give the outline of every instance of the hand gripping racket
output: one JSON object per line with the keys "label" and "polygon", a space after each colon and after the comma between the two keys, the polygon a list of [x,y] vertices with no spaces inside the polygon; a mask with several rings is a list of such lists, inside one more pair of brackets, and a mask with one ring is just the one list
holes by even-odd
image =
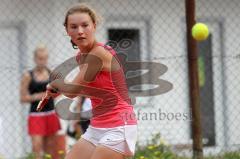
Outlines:
{"label": "hand gripping racket", "polygon": [[[43,97],[43,98],[39,103],[36,110],[39,111],[41,111],[48,102],[50,98],[49,96],[47,96]],[[53,93],[57,93],[57,90],[55,90],[51,89],[50,92]]]}

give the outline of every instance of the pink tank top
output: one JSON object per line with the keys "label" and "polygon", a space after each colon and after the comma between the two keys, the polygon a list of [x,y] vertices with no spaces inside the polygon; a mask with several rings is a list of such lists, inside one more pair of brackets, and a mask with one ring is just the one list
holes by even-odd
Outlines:
{"label": "pink tank top", "polygon": [[[136,125],[137,123],[136,117],[131,104],[131,99],[129,98],[128,91],[125,79],[125,77],[122,67],[121,69],[112,72],[108,71],[100,71],[96,76],[95,81],[88,83],[89,88],[90,87],[98,89],[92,91],[95,97],[90,97],[92,104],[92,110],[93,116],[91,119],[91,126],[95,127],[104,128],[108,128],[126,125]],[[98,46],[101,46],[108,50],[113,56],[117,58],[116,56],[116,52],[110,47],[100,43],[98,43]],[[79,53],[76,58],[79,62],[80,55]]]}

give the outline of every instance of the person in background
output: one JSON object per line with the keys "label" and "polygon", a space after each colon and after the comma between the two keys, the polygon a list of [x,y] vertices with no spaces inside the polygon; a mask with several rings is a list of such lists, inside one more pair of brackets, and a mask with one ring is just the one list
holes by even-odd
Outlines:
{"label": "person in background", "polygon": [[35,159],[42,159],[44,154],[48,154],[52,156],[53,159],[56,159],[55,146],[56,133],[60,128],[60,124],[59,119],[56,114],[54,108],[54,100],[50,99],[45,108],[40,112],[36,112],[36,108],[39,102],[42,98],[46,89],[47,84],[49,83],[49,79],[50,71],[47,66],[48,58],[48,51],[45,45],[38,45],[34,51],[34,57],[35,67],[31,70],[26,71],[23,75],[21,80],[20,89],[20,97],[21,103],[30,103],[30,108],[28,118],[28,134],[30,135],[32,144],[32,152],[34,153]]}

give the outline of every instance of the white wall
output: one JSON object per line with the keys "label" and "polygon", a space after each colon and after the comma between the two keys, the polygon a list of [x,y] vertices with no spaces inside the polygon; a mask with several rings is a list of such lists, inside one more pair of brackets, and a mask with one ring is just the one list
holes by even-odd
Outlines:
{"label": "white wall", "polygon": [[15,0],[0,0],[0,6],[1,14],[0,18],[1,52],[0,56],[1,60],[1,90],[2,94],[0,99],[1,103],[0,110],[1,110],[0,117],[2,122],[0,127],[1,137],[1,141],[4,145],[1,144],[0,154],[9,159],[20,157],[31,151],[31,146],[30,141],[27,135],[27,126],[26,128],[27,120],[28,106],[24,105],[22,106],[19,102],[19,93],[20,75],[23,71],[23,68],[19,67],[20,63],[25,69],[29,69],[33,68],[33,51],[37,44],[42,43],[46,44],[49,48],[50,52],[50,67],[54,67],[68,57],[73,55],[74,51],[71,46],[64,31],[63,22],[66,8],[73,4],[76,0],[63,1],[43,0],[39,1],[35,0],[32,1],[26,0],[19,1]]}
{"label": "white wall", "polygon": [[[21,114],[22,112],[20,105],[19,107],[18,86],[18,81],[20,77],[18,52],[18,44],[19,46],[18,35],[20,34],[19,30],[13,27],[9,26],[0,26],[0,43],[5,47],[1,47],[0,56],[0,66],[1,70],[0,81],[1,85],[0,90],[1,94],[0,99],[1,103],[0,110],[0,116],[1,124],[0,128],[1,134],[1,143],[0,154],[9,155],[14,153],[19,154],[23,149],[20,143],[24,141],[22,137],[24,134],[22,131],[23,125],[24,127],[22,120],[23,118]],[[12,42],[15,42],[15,45],[12,45]]]}
{"label": "white wall", "polygon": [[37,44],[42,43],[46,44],[49,47],[51,55],[50,60],[53,66],[52,62],[57,62],[62,57],[66,56],[72,53],[69,51],[73,51],[66,35],[63,25],[64,18],[66,9],[78,1],[76,0],[65,1],[43,0],[39,1],[35,0],[31,1],[26,0],[20,1],[15,0],[11,1],[5,0],[1,0],[1,13],[5,13],[0,16],[1,23],[8,22],[16,22],[23,21],[26,26],[25,31],[27,35],[26,43],[27,45],[26,55],[27,55],[26,61],[26,66],[31,68],[33,64],[32,57],[32,52]]}
{"label": "white wall", "polygon": [[[224,50],[217,50],[214,52],[218,53],[222,51],[224,53],[223,57],[224,64],[218,65],[220,70],[220,66],[225,66],[225,78],[224,80],[226,88],[224,88],[225,94],[222,98],[215,99],[216,103],[215,107],[219,107],[222,103],[218,103],[221,101],[226,103],[223,108],[224,109],[220,108],[224,111],[223,117],[225,115],[224,121],[226,122],[226,128],[225,132],[226,138],[226,144],[231,145],[239,145],[239,141],[240,131],[239,132],[240,120],[239,115],[240,109],[239,105],[240,101],[239,92],[240,94],[240,84],[239,86],[240,79],[238,75],[240,66],[239,57],[239,46],[240,42],[238,39],[238,35],[240,35],[239,24],[240,24],[239,17],[238,19],[239,13],[240,1],[236,0],[229,1],[219,0],[218,1],[214,0],[201,0],[197,2],[197,17],[206,19],[218,21],[222,22],[223,26],[223,46],[222,46]],[[222,88],[216,85],[215,91],[218,92]],[[218,121],[220,117],[219,115],[217,119],[216,117],[216,121]],[[216,113],[220,111],[217,108]],[[216,81],[220,81],[220,79],[216,79]],[[214,60],[217,61],[216,57]]]}

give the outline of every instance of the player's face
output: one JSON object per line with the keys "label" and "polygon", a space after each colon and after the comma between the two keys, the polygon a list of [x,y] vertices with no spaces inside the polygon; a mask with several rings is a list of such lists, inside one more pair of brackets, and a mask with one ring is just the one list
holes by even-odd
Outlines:
{"label": "player's face", "polygon": [[72,40],[80,49],[85,47],[87,46],[95,40],[95,32],[96,26],[93,22],[90,16],[86,13],[81,13],[77,12],[68,16],[67,28],[67,32],[69,36],[70,36]]}
{"label": "player's face", "polygon": [[38,51],[35,55],[34,59],[37,66],[38,67],[43,68],[41,67],[46,67],[48,60],[48,53],[45,49],[44,51]]}

